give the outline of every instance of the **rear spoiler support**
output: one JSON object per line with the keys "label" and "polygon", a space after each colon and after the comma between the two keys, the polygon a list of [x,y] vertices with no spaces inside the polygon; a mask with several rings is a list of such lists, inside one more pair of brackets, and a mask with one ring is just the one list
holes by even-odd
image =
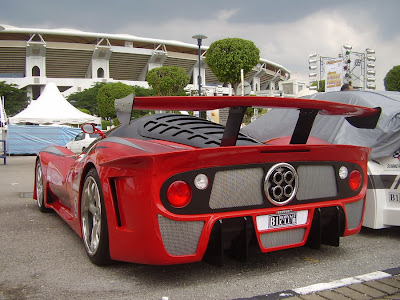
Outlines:
{"label": "rear spoiler support", "polygon": [[312,109],[300,109],[298,121],[297,122],[293,134],[291,138],[290,144],[306,144],[312,128],[315,118],[320,110]]}
{"label": "rear spoiler support", "polygon": [[[319,110],[315,109],[300,109],[299,116],[293,134],[291,138],[290,144],[306,144],[312,128],[315,119],[318,114]],[[359,116],[347,117],[346,120],[353,126],[358,128],[367,129],[374,129],[376,126],[380,116],[381,112],[381,107],[376,107],[377,113],[373,115],[369,116]]]}
{"label": "rear spoiler support", "polygon": [[241,106],[237,107],[230,107],[226,127],[224,131],[220,146],[222,147],[227,146],[235,146],[239,133],[241,125],[243,121],[243,118],[247,108],[246,106]]}

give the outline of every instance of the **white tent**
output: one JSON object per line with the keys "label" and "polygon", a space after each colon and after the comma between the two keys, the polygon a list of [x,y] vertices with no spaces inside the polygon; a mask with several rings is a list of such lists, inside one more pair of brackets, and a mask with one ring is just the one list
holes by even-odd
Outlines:
{"label": "white tent", "polygon": [[101,124],[101,118],[90,115],[82,112],[69,103],[62,95],[58,89],[55,83],[48,83],[42,93],[37,100],[33,100],[26,109],[14,116],[9,118],[9,124],[24,124],[29,123],[45,125],[52,124],[56,125],[69,124],[77,124],[90,123]]}
{"label": "white tent", "polygon": [[6,126],[7,122],[7,117],[4,107],[4,97],[1,97],[0,100],[0,127],[2,127]]}

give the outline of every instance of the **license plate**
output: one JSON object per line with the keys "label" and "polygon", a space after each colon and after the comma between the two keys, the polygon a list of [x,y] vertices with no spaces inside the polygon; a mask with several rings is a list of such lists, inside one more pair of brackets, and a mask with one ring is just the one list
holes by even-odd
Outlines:
{"label": "license plate", "polygon": [[389,192],[389,202],[400,202],[400,193],[397,193]]}
{"label": "license plate", "polygon": [[290,225],[296,225],[297,223],[297,216],[296,212],[293,212],[289,213],[273,215],[269,215],[269,228],[273,228],[282,227]]}
{"label": "license plate", "polygon": [[277,228],[281,228],[289,226],[299,225],[303,225],[307,223],[308,213],[307,209],[302,211],[290,211],[278,213],[267,215],[261,215],[256,217],[257,229],[261,231]]}

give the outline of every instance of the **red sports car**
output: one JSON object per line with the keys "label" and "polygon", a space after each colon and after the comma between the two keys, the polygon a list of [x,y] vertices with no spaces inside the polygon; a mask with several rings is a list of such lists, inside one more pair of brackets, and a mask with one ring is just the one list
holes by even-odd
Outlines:
{"label": "red sports car", "polygon": [[[122,125],[101,137],[80,155],[76,155],[66,148],[59,146],[48,146],[39,153],[36,161],[34,195],[41,211],[54,210],[82,237],[88,256],[93,263],[100,265],[116,260],[148,264],[173,264],[194,262],[203,260],[220,265],[227,254],[244,260],[254,250],[265,252],[306,245],[318,248],[322,244],[339,246],[339,237],[357,233],[361,228],[367,184],[367,165],[369,148],[346,145],[335,145],[308,137],[316,114],[343,115],[352,125],[363,128],[374,128],[381,110],[371,108],[313,100],[242,96],[222,97],[135,97],[131,95],[115,101],[117,115]],[[239,132],[246,107],[281,107],[298,109],[299,117],[292,135],[268,141],[257,141]],[[166,113],[149,115],[131,121],[131,109],[162,110],[209,110],[230,107],[226,127],[192,116]],[[88,133],[97,131],[90,123],[81,127]]]}

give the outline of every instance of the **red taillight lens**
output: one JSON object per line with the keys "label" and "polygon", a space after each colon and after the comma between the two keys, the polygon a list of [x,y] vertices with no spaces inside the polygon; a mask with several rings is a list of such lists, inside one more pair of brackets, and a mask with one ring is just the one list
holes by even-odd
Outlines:
{"label": "red taillight lens", "polygon": [[354,170],[350,173],[349,180],[349,184],[350,188],[354,191],[358,190],[361,185],[361,182],[362,178],[361,174],[358,170]]}
{"label": "red taillight lens", "polygon": [[171,205],[177,208],[181,208],[187,205],[190,201],[192,197],[192,190],[190,186],[186,182],[182,181],[175,181],[168,187],[167,192],[167,198]]}

